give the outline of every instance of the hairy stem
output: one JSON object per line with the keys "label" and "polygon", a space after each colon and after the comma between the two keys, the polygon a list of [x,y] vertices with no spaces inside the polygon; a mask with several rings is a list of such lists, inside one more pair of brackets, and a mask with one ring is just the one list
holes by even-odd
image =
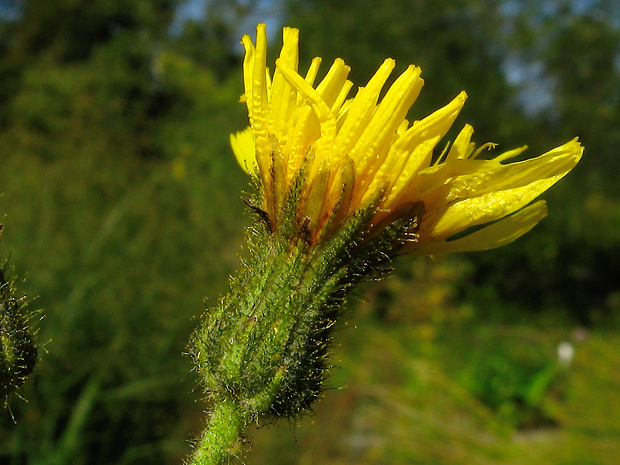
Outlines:
{"label": "hairy stem", "polygon": [[209,419],[208,427],[203,431],[202,435],[198,440],[194,453],[190,460],[189,465],[216,465],[228,463],[231,458],[238,456],[242,443],[242,435],[243,431],[247,425],[247,420],[234,402],[222,400],[216,403]]}

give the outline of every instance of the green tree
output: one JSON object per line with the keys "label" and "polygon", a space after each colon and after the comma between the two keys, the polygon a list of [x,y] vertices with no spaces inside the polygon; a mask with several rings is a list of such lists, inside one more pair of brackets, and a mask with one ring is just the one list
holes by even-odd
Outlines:
{"label": "green tree", "polygon": [[50,2],[43,0],[23,0],[19,22],[20,26],[19,39],[16,43],[16,53],[21,53],[27,56],[37,56],[47,52],[52,54],[60,61],[79,61],[88,58],[96,45],[107,42],[120,31],[138,31],[155,39],[161,39],[166,33],[178,0],[140,0],[129,2],[119,2],[115,0],[98,0],[87,2],[64,0]]}
{"label": "green tree", "polygon": [[[511,51],[525,63],[537,63],[542,71],[541,76],[550,82],[550,106],[531,118],[540,128],[533,132],[536,146],[577,134],[586,148],[584,157],[574,176],[565,180],[549,197],[552,212],[536,233],[536,240],[529,240],[518,258],[516,250],[506,250],[475,258],[479,266],[478,279],[503,292],[505,296],[525,307],[541,311],[545,309],[568,309],[577,322],[588,324],[613,319],[618,310],[613,297],[619,291],[615,276],[619,273],[620,190],[613,174],[620,169],[620,160],[616,154],[620,136],[620,71],[616,63],[620,47],[619,12],[617,2],[601,0],[587,3],[563,0],[547,1],[541,10],[539,1],[521,2],[510,18],[511,34],[505,39]],[[510,280],[501,280],[494,277],[504,273],[512,270]],[[489,272],[496,264],[501,267],[499,273]]]}

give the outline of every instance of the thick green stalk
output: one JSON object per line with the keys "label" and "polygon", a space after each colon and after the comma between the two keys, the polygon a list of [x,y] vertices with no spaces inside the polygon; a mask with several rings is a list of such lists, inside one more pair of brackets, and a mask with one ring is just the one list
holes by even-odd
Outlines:
{"label": "thick green stalk", "polygon": [[293,416],[308,408],[311,402],[318,396],[327,366],[326,349],[335,317],[350,284],[351,277],[347,278],[349,267],[338,258],[339,253],[325,249],[320,252],[311,249],[302,241],[278,243],[273,235],[261,230],[250,244],[251,259],[231,281],[231,292],[220,300],[220,304],[206,313],[200,326],[193,335],[190,350],[196,364],[196,368],[213,409],[207,428],[197,444],[192,464],[222,464],[233,458],[244,429],[249,422],[284,416]]}
{"label": "thick green stalk", "polygon": [[[248,236],[249,260],[230,282],[230,292],[204,314],[200,326],[193,334],[189,349],[212,412],[206,430],[198,441],[190,463],[194,465],[212,465],[227,464],[239,453],[245,427],[252,422],[272,421],[280,417],[292,418],[305,412],[319,395],[329,365],[327,351],[337,319],[347,295],[358,281],[380,269],[392,256],[391,251],[403,235],[410,234],[412,221],[395,223],[378,236],[366,239],[363,234],[376,208],[372,204],[352,214],[324,241],[314,242],[294,220],[275,231],[262,215]],[[296,218],[292,212],[285,218]]]}
{"label": "thick green stalk", "polygon": [[222,401],[216,404],[210,416],[209,423],[196,444],[195,453],[192,458],[191,464],[196,465],[210,465],[224,463],[227,459],[235,456],[239,453],[240,447],[240,439],[246,426],[246,419],[243,418],[240,411],[234,403]]}

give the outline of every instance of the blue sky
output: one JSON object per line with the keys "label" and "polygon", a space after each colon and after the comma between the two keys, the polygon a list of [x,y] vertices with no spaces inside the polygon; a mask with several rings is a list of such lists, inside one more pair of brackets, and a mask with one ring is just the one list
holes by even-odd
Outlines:
{"label": "blue sky", "polygon": [[10,21],[16,20],[18,18],[20,9],[17,0],[0,0],[0,19]]}
{"label": "blue sky", "polygon": [[[280,0],[258,0],[254,2],[247,0],[237,2],[240,7],[248,6],[253,3],[255,3],[250,13],[239,22],[238,29],[238,34],[239,38],[244,34],[249,33],[253,33],[255,26],[258,22],[266,22],[268,34],[275,35],[280,27],[282,22]],[[203,20],[208,7],[211,3],[226,0],[187,0],[178,7],[172,26],[170,30],[173,35],[179,33],[184,23],[188,20]]]}

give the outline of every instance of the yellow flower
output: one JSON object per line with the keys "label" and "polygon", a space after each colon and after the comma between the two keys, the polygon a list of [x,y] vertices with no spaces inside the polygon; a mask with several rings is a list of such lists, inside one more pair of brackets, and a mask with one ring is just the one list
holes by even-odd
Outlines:
{"label": "yellow flower", "polygon": [[[283,45],[272,77],[266,66],[267,43],[265,25],[259,23],[255,45],[247,34],[242,40],[245,50],[243,69],[245,93],[242,97],[248,108],[250,128],[231,136],[231,144],[241,166],[260,182],[263,208],[273,230],[277,231],[284,202],[292,188],[300,190],[297,220],[310,234],[311,240],[319,242],[329,233],[327,225],[339,224],[356,211],[375,205],[374,215],[367,227],[369,235],[374,235],[387,224],[411,213],[410,205],[424,205],[417,232],[404,247],[403,252],[416,255],[491,249],[511,242],[529,230],[547,214],[544,201],[529,203],[570,171],[580,159],[583,149],[576,139],[535,158],[513,163],[503,163],[524,151],[525,147],[505,152],[490,159],[480,159],[477,155],[494,144],[486,144],[476,150],[471,140],[473,128],[466,124],[450,147],[436,155],[436,146],[452,125],[467,97],[464,91],[445,106],[423,119],[410,124],[405,118],[423,86],[420,67],[409,66],[380,98],[384,86],[395,65],[394,59],[386,59],[365,87],[360,87],[353,98],[346,99],[353,85],[347,78],[350,68],[340,59],[336,59],[319,85],[314,84],[321,58],[314,58],[305,76],[298,74],[298,29],[283,28]],[[460,234],[474,227],[480,228],[468,235]],[[456,233],[463,237],[450,241]]]}

